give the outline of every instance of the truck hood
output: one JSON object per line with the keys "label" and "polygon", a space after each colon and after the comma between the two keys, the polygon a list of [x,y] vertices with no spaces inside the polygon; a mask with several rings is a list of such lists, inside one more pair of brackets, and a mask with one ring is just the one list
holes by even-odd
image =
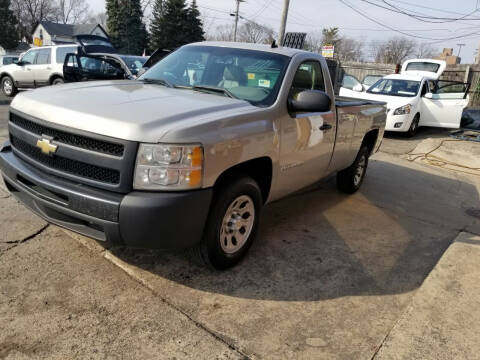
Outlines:
{"label": "truck hood", "polygon": [[169,131],[193,123],[212,120],[257,109],[246,101],[184,89],[175,89],[153,84],[146,84],[142,82],[127,80],[128,81],[88,82],[53,86],[19,94],[11,103],[12,109],[36,118],[64,126],[89,132],[132,141],[157,142]]}

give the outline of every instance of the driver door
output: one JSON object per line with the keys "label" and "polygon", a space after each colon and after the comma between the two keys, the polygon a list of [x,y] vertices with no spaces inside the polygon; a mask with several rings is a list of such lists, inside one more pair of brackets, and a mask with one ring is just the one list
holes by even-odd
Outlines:
{"label": "driver door", "polygon": [[420,126],[428,126],[448,128],[459,128],[460,126],[463,110],[468,104],[469,100],[467,95],[469,87],[469,83],[464,83],[452,81],[437,80],[428,82],[429,92],[422,97],[422,106]]}
{"label": "driver door", "polygon": [[[287,115],[281,119],[280,172],[277,185],[280,192],[289,192],[297,190],[316,182],[326,173],[332,155],[335,138],[336,126],[335,108],[333,107],[330,111],[321,113],[300,113]],[[321,64],[317,61],[310,60],[301,64],[298,68],[291,86],[289,98],[293,98],[300,92],[304,90],[318,90],[325,91],[325,83]]]}
{"label": "driver door", "polygon": [[34,66],[37,55],[40,50],[36,49],[34,50],[30,50],[26,53],[24,55],[21,60],[23,65],[17,65],[13,73],[13,79],[16,83],[18,88],[30,88],[34,87],[34,82],[35,78],[34,73]]}

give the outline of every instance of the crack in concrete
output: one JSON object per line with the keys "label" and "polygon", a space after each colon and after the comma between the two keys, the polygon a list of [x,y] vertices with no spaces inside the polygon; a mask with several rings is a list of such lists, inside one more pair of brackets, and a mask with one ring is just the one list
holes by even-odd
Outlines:
{"label": "crack in concrete", "polygon": [[0,256],[10,250],[36,237],[44,232],[49,226],[48,222],[47,224],[44,225],[44,226],[34,233],[20,240],[3,242],[5,244],[13,244],[13,246],[9,247],[0,253]]}
{"label": "crack in concrete", "polygon": [[118,258],[106,249],[100,253],[105,259],[122,270],[123,271],[134,280],[144,286],[156,296],[165,304],[174,310],[178,312],[184,316],[190,321],[198,328],[204,331],[210,335],[215,339],[226,345],[229,349],[234,351],[240,355],[246,360],[252,360],[252,358],[246,354],[240,349],[220,335],[194,319],[186,312],[182,309],[174,304],[170,302],[165,298],[151,286],[150,286],[146,280],[121,264],[122,260]]}

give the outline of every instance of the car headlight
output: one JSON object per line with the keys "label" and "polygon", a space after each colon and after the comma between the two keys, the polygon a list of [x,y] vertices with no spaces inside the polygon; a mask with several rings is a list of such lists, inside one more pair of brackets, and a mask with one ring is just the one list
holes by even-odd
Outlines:
{"label": "car headlight", "polygon": [[199,145],[142,144],[140,144],[137,155],[133,187],[138,190],[178,190],[193,189],[201,187],[202,183],[203,161],[203,147]]}
{"label": "car headlight", "polygon": [[411,105],[409,104],[406,105],[398,108],[394,111],[393,115],[402,115],[409,114],[411,111]]}

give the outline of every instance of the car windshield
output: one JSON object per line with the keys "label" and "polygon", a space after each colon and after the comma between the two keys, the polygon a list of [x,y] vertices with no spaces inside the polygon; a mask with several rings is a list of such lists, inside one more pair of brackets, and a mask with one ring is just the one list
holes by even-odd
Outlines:
{"label": "car windshield", "polygon": [[378,94],[392,96],[408,97],[412,97],[416,96],[419,90],[420,86],[420,82],[411,80],[391,79],[382,79],[378,81],[367,90],[368,93]]}
{"label": "car windshield", "polygon": [[290,58],[286,56],[262,51],[229,48],[225,47],[199,46],[185,46],[172,53],[160,61],[139,78],[139,80],[164,80],[174,86],[192,88],[221,96],[230,96],[245,100],[256,106],[268,106],[274,103],[277,96],[281,82]]}
{"label": "car windshield", "polygon": [[133,75],[136,75],[138,72],[143,66],[146,61],[147,61],[148,57],[136,56],[121,56],[122,59],[125,63]]}

